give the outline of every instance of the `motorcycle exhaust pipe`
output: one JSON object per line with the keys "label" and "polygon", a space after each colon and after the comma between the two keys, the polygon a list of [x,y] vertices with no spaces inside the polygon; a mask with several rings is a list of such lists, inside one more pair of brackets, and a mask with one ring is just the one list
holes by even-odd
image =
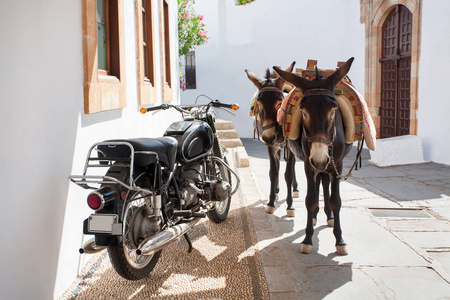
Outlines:
{"label": "motorcycle exhaust pipe", "polygon": [[184,223],[176,225],[165,230],[153,236],[148,238],[141,243],[136,251],[136,255],[142,255],[147,256],[151,255],[160,250],[167,244],[177,239],[183,235],[201,219],[199,218],[189,223]]}
{"label": "motorcycle exhaust pipe", "polygon": [[96,239],[92,238],[86,242],[83,246],[83,247],[79,249],[80,254],[93,254],[101,251],[107,248],[106,246],[99,246],[95,245],[95,240]]}

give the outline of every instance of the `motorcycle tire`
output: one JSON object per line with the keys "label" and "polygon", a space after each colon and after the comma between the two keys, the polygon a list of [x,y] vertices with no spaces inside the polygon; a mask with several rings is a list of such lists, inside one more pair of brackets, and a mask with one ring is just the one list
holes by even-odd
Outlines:
{"label": "motorcycle tire", "polygon": [[[136,248],[139,241],[132,243],[127,239],[127,232],[133,228],[127,227],[129,223],[137,225],[137,221],[133,219],[140,214],[145,214],[144,205],[148,205],[148,198],[143,198],[139,192],[130,192],[126,199],[130,201],[133,197],[141,199],[130,202],[125,202],[127,203],[122,213],[120,213],[122,223],[124,227],[124,236],[119,237],[116,242],[110,244],[107,249],[111,263],[115,271],[123,278],[129,280],[138,280],[144,278],[153,270],[159,259],[162,250],[159,251],[150,256],[136,255]],[[118,204],[118,207],[124,204],[123,202]]]}
{"label": "motorcycle tire", "polygon": [[[231,196],[224,201],[216,202],[213,208],[207,213],[207,217],[212,221],[216,223],[221,223],[227,218],[231,203]],[[232,184],[231,177],[231,172],[227,170],[224,166],[213,161],[211,162],[212,166],[210,169],[211,174],[215,176],[218,174],[226,181]],[[223,156],[223,160],[228,164],[227,158]]]}

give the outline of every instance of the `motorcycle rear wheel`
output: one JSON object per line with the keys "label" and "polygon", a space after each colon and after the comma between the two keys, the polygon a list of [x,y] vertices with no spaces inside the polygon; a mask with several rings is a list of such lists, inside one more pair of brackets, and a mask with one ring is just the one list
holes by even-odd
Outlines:
{"label": "motorcycle rear wheel", "polygon": [[[138,280],[147,276],[154,268],[159,259],[162,250],[148,256],[138,255],[136,253],[137,244],[144,238],[140,232],[136,233],[136,229],[133,227],[137,226],[139,215],[145,215],[145,206],[150,205],[148,196],[131,202],[128,202],[124,210],[123,217],[124,235],[118,239],[118,242],[108,246],[108,252],[111,263],[116,272],[125,279],[130,280]],[[137,193],[132,192],[130,196],[126,198],[130,200],[134,198],[142,197],[141,193],[137,192]]]}
{"label": "motorcycle rear wheel", "polygon": [[[216,223],[221,223],[227,218],[231,203],[231,196],[225,200],[216,202],[213,208],[207,213],[207,217],[212,221]],[[222,179],[232,184],[231,177],[231,172],[227,170],[224,166],[214,161],[211,162],[212,166],[210,171],[213,176],[221,175],[220,176]],[[227,158],[225,157],[222,159],[228,164]]]}

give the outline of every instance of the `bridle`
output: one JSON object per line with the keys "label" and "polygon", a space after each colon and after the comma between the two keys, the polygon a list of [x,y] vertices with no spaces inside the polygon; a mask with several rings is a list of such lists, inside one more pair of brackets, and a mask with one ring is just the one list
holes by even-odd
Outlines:
{"label": "bridle", "polygon": [[[335,160],[333,151],[334,149],[333,144],[336,134],[336,126],[334,123],[334,130],[331,141],[323,137],[315,136],[311,136],[311,137],[307,135],[306,130],[303,130],[304,135],[308,142],[311,143],[315,142],[324,144],[328,146],[329,156],[335,173],[337,177],[340,181],[346,180],[350,177],[353,170],[357,165],[358,159],[360,159],[363,146],[364,142],[364,135],[361,140],[358,144],[358,150],[357,155],[355,161],[352,166],[347,175],[344,176],[338,172]],[[332,98],[336,100],[336,98],[333,92],[329,90],[325,89],[312,89],[304,92],[301,101],[306,97],[313,96],[327,96]]]}
{"label": "bridle", "polygon": [[[259,89],[257,97],[258,100],[264,92],[276,92],[280,94],[280,100],[284,99],[283,98],[283,91],[279,88],[271,86],[267,86],[269,87],[264,87],[260,89]],[[262,126],[262,128],[262,132],[277,126],[278,124],[277,122],[273,122]],[[259,138],[259,132],[255,126],[255,130],[258,134],[258,140]],[[262,124],[262,122],[261,122],[255,118],[256,121],[261,123],[261,126]]]}
{"label": "bridle", "polygon": [[[324,144],[328,146],[332,153],[333,144],[335,136],[336,127],[334,127],[334,130],[331,141],[323,137],[316,136],[312,136],[312,137],[308,136],[305,130],[303,130],[304,134],[307,139],[308,142],[311,143],[315,142]],[[327,96],[332,98],[336,100],[336,98],[333,92],[327,89],[312,89],[303,93],[303,95],[301,100],[302,102],[304,98],[312,96]]]}

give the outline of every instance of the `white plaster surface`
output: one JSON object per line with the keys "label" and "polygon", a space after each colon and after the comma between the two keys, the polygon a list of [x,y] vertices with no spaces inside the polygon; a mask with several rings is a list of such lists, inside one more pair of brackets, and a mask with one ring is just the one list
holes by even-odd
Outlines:
{"label": "white plaster surface", "polygon": [[420,137],[416,136],[409,135],[405,136],[402,136],[377,140],[377,151],[370,151],[371,161],[378,166],[383,167],[395,165],[414,164],[424,162],[422,143]]}
{"label": "white plaster surface", "polygon": [[424,147],[424,154],[425,160],[446,164],[450,164],[449,146],[450,130],[450,119],[448,115],[450,108],[450,96],[445,90],[448,85],[448,71],[450,68],[450,39],[446,38],[450,35],[450,20],[447,15],[450,10],[450,1],[444,0],[424,0],[422,6],[421,12],[422,14],[421,43],[419,66],[418,93],[418,134],[422,139]]}
{"label": "white plaster surface", "polygon": [[[307,59],[317,59],[319,68],[330,69],[336,68],[337,61],[345,61],[351,57],[356,57],[348,75],[360,93],[364,95],[364,61],[365,57],[364,46],[364,25],[360,23],[360,8],[359,1],[338,0],[310,1],[296,0],[259,0],[243,6],[235,6],[234,1],[214,0],[195,0],[196,11],[205,16],[204,21],[208,34],[211,38],[207,44],[196,48],[197,89],[181,91],[181,103],[194,102],[198,95],[205,94],[212,98],[239,104],[240,108],[236,117],[231,117],[225,112],[217,111],[218,117],[233,121],[240,137],[253,137],[253,119],[248,115],[251,100],[256,88],[243,70],[249,69],[263,80],[267,69],[276,66],[286,68],[295,60],[295,68],[306,68]],[[197,101],[208,101],[205,97]]]}
{"label": "white plaster surface", "polygon": [[[68,175],[82,173],[87,151],[93,143],[111,138],[150,137],[160,136],[171,122],[180,118],[178,113],[169,111],[144,115],[139,113],[137,91],[135,1],[124,0],[127,107],[123,109],[85,115],[83,109],[82,1],[50,1],[2,1],[0,5],[0,85],[1,97],[0,138],[3,143],[0,152],[1,166],[0,181],[2,207],[0,221],[1,230],[0,269],[0,294],[2,299],[51,299],[59,297],[77,275],[77,271],[83,221],[92,211],[87,208],[85,190],[68,182]],[[174,90],[173,99],[179,99],[177,75],[176,9],[171,9],[171,49],[172,65],[171,70]],[[160,69],[159,51],[157,51],[157,69]],[[177,7],[177,1],[171,0],[171,7]],[[159,1],[153,1],[155,13]],[[161,88],[157,97],[161,103]],[[155,20],[154,25],[158,27],[159,21]]]}

